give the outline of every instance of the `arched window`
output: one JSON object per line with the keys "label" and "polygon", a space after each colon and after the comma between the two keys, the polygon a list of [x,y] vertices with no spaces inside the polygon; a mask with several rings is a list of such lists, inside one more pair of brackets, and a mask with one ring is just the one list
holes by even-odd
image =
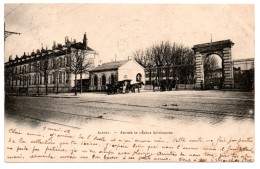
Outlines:
{"label": "arched window", "polygon": [[142,76],[139,72],[136,76],[136,82],[141,82],[142,80]]}
{"label": "arched window", "polygon": [[106,76],[104,75],[102,75],[102,79],[101,82],[102,86],[106,85]]}
{"label": "arched window", "polygon": [[98,84],[98,79],[97,75],[94,75],[94,86],[97,86]]}
{"label": "arched window", "polygon": [[110,76],[109,83],[112,85],[116,84],[115,83],[115,78],[113,74]]}

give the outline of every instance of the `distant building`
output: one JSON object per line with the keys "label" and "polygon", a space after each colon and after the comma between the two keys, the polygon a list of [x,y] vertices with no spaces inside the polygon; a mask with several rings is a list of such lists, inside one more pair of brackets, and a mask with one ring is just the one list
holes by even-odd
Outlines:
{"label": "distant building", "polygon": [[144,68],[138,63],[134,60],[121,60],[123,61],[118,61],[106,63],[94,68],[95,69],[90,70],[90,85],[89,89],[93,91],[98,91],[105,90],[106,88],[106,84],[115,84],[119,81],[130,79],[132,84],[138,82],[145,82],[145,77]]}
{"label": "distant building", "polygon": [[235,60],[233,61],[234,71],[234,88],[239,89],[243,89],[250,90],[254,89],[254,58],[248,58],[250,59],[245,59]]}
{"label": "distant building", "polygon": [[[44,74],[37,72],[36,64],[42,64],[41,60],[42,61],[46,58],[48,58],[48,64],[54,69],[49,72],[47,77],[48,89],[48,93],[56,92],[56,85],[58,92],[67,92],[71,91],[74,86],[75,77],[72,73],[68,71],[67,66],[68,68],[69,62],[68,55],[76,50],[84,50],[88,58],[93,59],[93,66],[97,66],[99,63],[99,59],[97,53],[92,49],[88,46],[88,42],[86,34],[84,34],[83,42],[76,42],[76,40],[69,40],[68,37],[65,37],[65,44],[56,44],[55,40],[53,43],[52,49],[48,50],[48,48],[39,50],[30,54],[23,53],[25,54],[19,58],[17,55],[15,59],[9,58],[9,61],[5,65],[5,84],[6,92],[25,92],[24,88],[29,93],[45,93],[45,83]],[[89,79],[89,73],[85,72],[83,75],[83,79]],[[54,65],[58,65],[59,69],[54,68]],[[79,77],[77,75],[77,80]]]}
{"label": "distant building", "polygon": [[254,58],[248,58],[250,59],[246,59],[234,60],[233,63],[233,67],[235,68],[244,71],[242,70],[247,70],[254,69]]}

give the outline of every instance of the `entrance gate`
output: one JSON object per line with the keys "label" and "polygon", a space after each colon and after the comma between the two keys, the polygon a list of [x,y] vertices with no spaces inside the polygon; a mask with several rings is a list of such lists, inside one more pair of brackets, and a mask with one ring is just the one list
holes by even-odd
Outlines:
{"label": "entrance gate", "polygon": [[194,45],[192,49],[194,50],[196,62],[196,73],[195,77],[196,79],[196,83],[195,87],[198,89],[203,88],[205,84],[204,73],[204,59],[210,55],[215,54],[219,55],[222,60],[223,80],[223,86],[221,86],[225,89],[228,89],[233,88],[234,84],[233,71],[233,65],[232,60],[231,49],[234,44],[231,40],[225,40],[221,41],[218,41],[210,43],[206,43],[202,44]]}

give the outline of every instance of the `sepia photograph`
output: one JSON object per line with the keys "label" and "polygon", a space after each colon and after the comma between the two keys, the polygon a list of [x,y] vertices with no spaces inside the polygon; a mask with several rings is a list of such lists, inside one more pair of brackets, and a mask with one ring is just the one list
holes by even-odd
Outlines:
{"label": "sepia photograph", "polygon": [[4,78],[4,149],[4,162],[173,162],[196,163],[200,162],[217,163],[227,162],[238,163],[255,163],[255,8],[254,4],[172,4],[148,3],[142,4],[130,3],[4,3]]}

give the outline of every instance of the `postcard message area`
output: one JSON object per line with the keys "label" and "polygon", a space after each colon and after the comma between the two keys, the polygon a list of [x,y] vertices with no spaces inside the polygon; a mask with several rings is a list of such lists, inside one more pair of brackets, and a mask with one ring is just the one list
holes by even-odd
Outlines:
{"label": "postcard message area", "polygon": [[6,129],[5,146],[5,162],[12,162],[62,162],[123,162],[156,161],[189,162],[250,162],[254,161],[254,140],[253,136],[237,137],[231,137],[217,136],[213,138],[199,136],[195,137],[183,136],[177,136],[171,131],[122,131],[111,132],[109,131],[95,131],[97,132],[82,131],[60,128],[53,128],[45,126],[38,130],[34,130],[30,131],[17,128],[10,128]]}

